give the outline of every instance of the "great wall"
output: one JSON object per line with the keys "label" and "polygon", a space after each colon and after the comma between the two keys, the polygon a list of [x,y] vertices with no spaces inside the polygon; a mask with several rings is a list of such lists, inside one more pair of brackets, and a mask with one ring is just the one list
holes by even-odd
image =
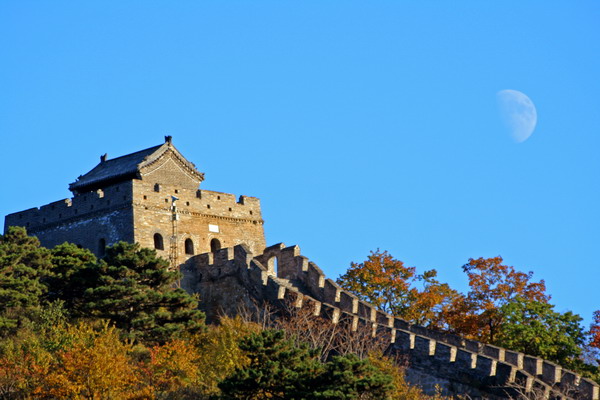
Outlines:
{"label": "great wall", "polygon": [[321,315],[336,324],[342,318],[351,319],[353,330],[361,324],[371,327],[373,335],[381,335],[389,341],[391,351],[406,355],[409,359],[408,378],[431,393],[438,387],[449,395],[467,395],[472,399],[532,398],[541,399],[576,399],[599,400],[599,385],[549,361],[415,325],[380,311],[341,288],[332,280],[327,278],[318,266],[302,255],[298,246],[285,247],[282,243],[266,248],[262,254],[254,255],[243,245],[195,256],[182,266],[182,287],[192,293],[200,293],[208,319],[216,317],[216,313],[235,314],[241,305],[250,306],[259,302],[268,302],[274,305],[294,304],[298,307],[308,304],[316,315]]}
{"label": "great wall", "polygon": [[450,395],[466,395],[473,399],[567,399],[600,400],[600,387],[594,382],[549,361],[415,325],[382,312],[343,289],[326,277],[319,267],[301,254],[298,246],[286,247],[282,244],[266,247],[259,199],[198,189],[205,177],[172,146],[171,137],[166,136],[163,144],[110,160],[103,154],[97,166],[69,185],[74,197],[5,216],[5,231],[10,226],[24,226],[48,248],[69,240],[102,256],[106,246],[122,240],[153,248],[183,272],[181,286],[191,293],[199,293],[208,320],[215,319],[219,313],[234,314],[242,308],[267,303],[277,306],[311,307],[313,313],[336,323],[349,320],[353,330],[366,327],[374,337],[385,338],[392,353],[403,355],[408,360],[407,377],[410,382],[421,386],[431,394],[437,386]]}

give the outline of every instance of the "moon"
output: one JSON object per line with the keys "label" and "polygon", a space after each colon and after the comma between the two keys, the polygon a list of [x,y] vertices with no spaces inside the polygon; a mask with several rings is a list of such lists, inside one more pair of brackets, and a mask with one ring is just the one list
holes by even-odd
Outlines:
{"label": "moon", "polygon": [[537,122],[537,112],[534,104],[528,96],[521,92],[516,90],[507,89],[497,92],[497,97],[500,114],[512,138],[518,143],[523,142],[529,138],[535,129]]}

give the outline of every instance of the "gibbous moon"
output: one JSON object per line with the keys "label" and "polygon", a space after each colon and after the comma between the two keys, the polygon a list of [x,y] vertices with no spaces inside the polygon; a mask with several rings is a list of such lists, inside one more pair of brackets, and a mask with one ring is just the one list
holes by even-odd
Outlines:
{"label": "gibbous moon", "polygon": [[537,121],[537,114],[535,106],[529,97],[520,91],[507,89],[497,92],[498,104],[501,116],[512,137],[516,142],[520,143],[528,139],[535,129]]}

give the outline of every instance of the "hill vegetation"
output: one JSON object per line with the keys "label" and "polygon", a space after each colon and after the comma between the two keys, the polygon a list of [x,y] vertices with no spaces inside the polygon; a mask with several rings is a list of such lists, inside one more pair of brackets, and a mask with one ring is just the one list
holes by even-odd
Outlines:
{"label": "hill vegetation", "polygon": [[[248,313],[234,318],[223,317],[218,325],[205,325],[204,316],[198,309],[198,299],[177,288],[178,274],[152,250],[121,242],[108,248],[104,257],[99,260],[89,251],[67,243],[46,250],[22,228],[10,228],[0,239],[0,399],[53,398],[92,399],[432,399],[406,383],[401,360],[384,357],[385,345],[365,332],[352,332],[341,324],[329,324],[305,310],[292,307],[275,315],[267,306],[259,316]],[[571,313],[558,313],[550,303],[543,282],[532,282],[532,273],[524,274],[502,264],[502,258],[470,260],[463,268],[469,279],[470,291],[464,295],[438,281],[434,270],[420,274],[385,252],[375,251],[363,263],[353,263],[347,273],[338,279],[340,284],[383,310],[428,327],[450,331],[556,361],[585,375],[599,379],[595,349],[600,347],[600,312],[596,313],[593,327],[587,332],[581,325],[581,318]]]}

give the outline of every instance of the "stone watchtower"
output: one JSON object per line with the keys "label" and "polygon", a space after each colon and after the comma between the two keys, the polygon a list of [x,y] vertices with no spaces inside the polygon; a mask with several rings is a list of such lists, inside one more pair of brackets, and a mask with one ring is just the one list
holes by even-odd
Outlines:
{"label": "stone watchtower", "polygon": [[118,241],[137,242],[142,246],[156,249],[160,255],[171,260],[173,265],[179,265],[195,254],[215,251],[221,248],[244,244],[254,253],[259,254],[266,248],[259,198],[240,196],[238,200],[233,194],[202,190],[198,188],[205,176],[173,146],[171,136],[166,136],[163,144],[113,159],[102,156],[98,165],[69,185],[73,197],[5,216],[5,230],[10,226],[22,226],[27,228],[29,234],[37,236],[45,247],[50,247],[68,241],[89,249],[99,256],[103,255],[105,247]]}

